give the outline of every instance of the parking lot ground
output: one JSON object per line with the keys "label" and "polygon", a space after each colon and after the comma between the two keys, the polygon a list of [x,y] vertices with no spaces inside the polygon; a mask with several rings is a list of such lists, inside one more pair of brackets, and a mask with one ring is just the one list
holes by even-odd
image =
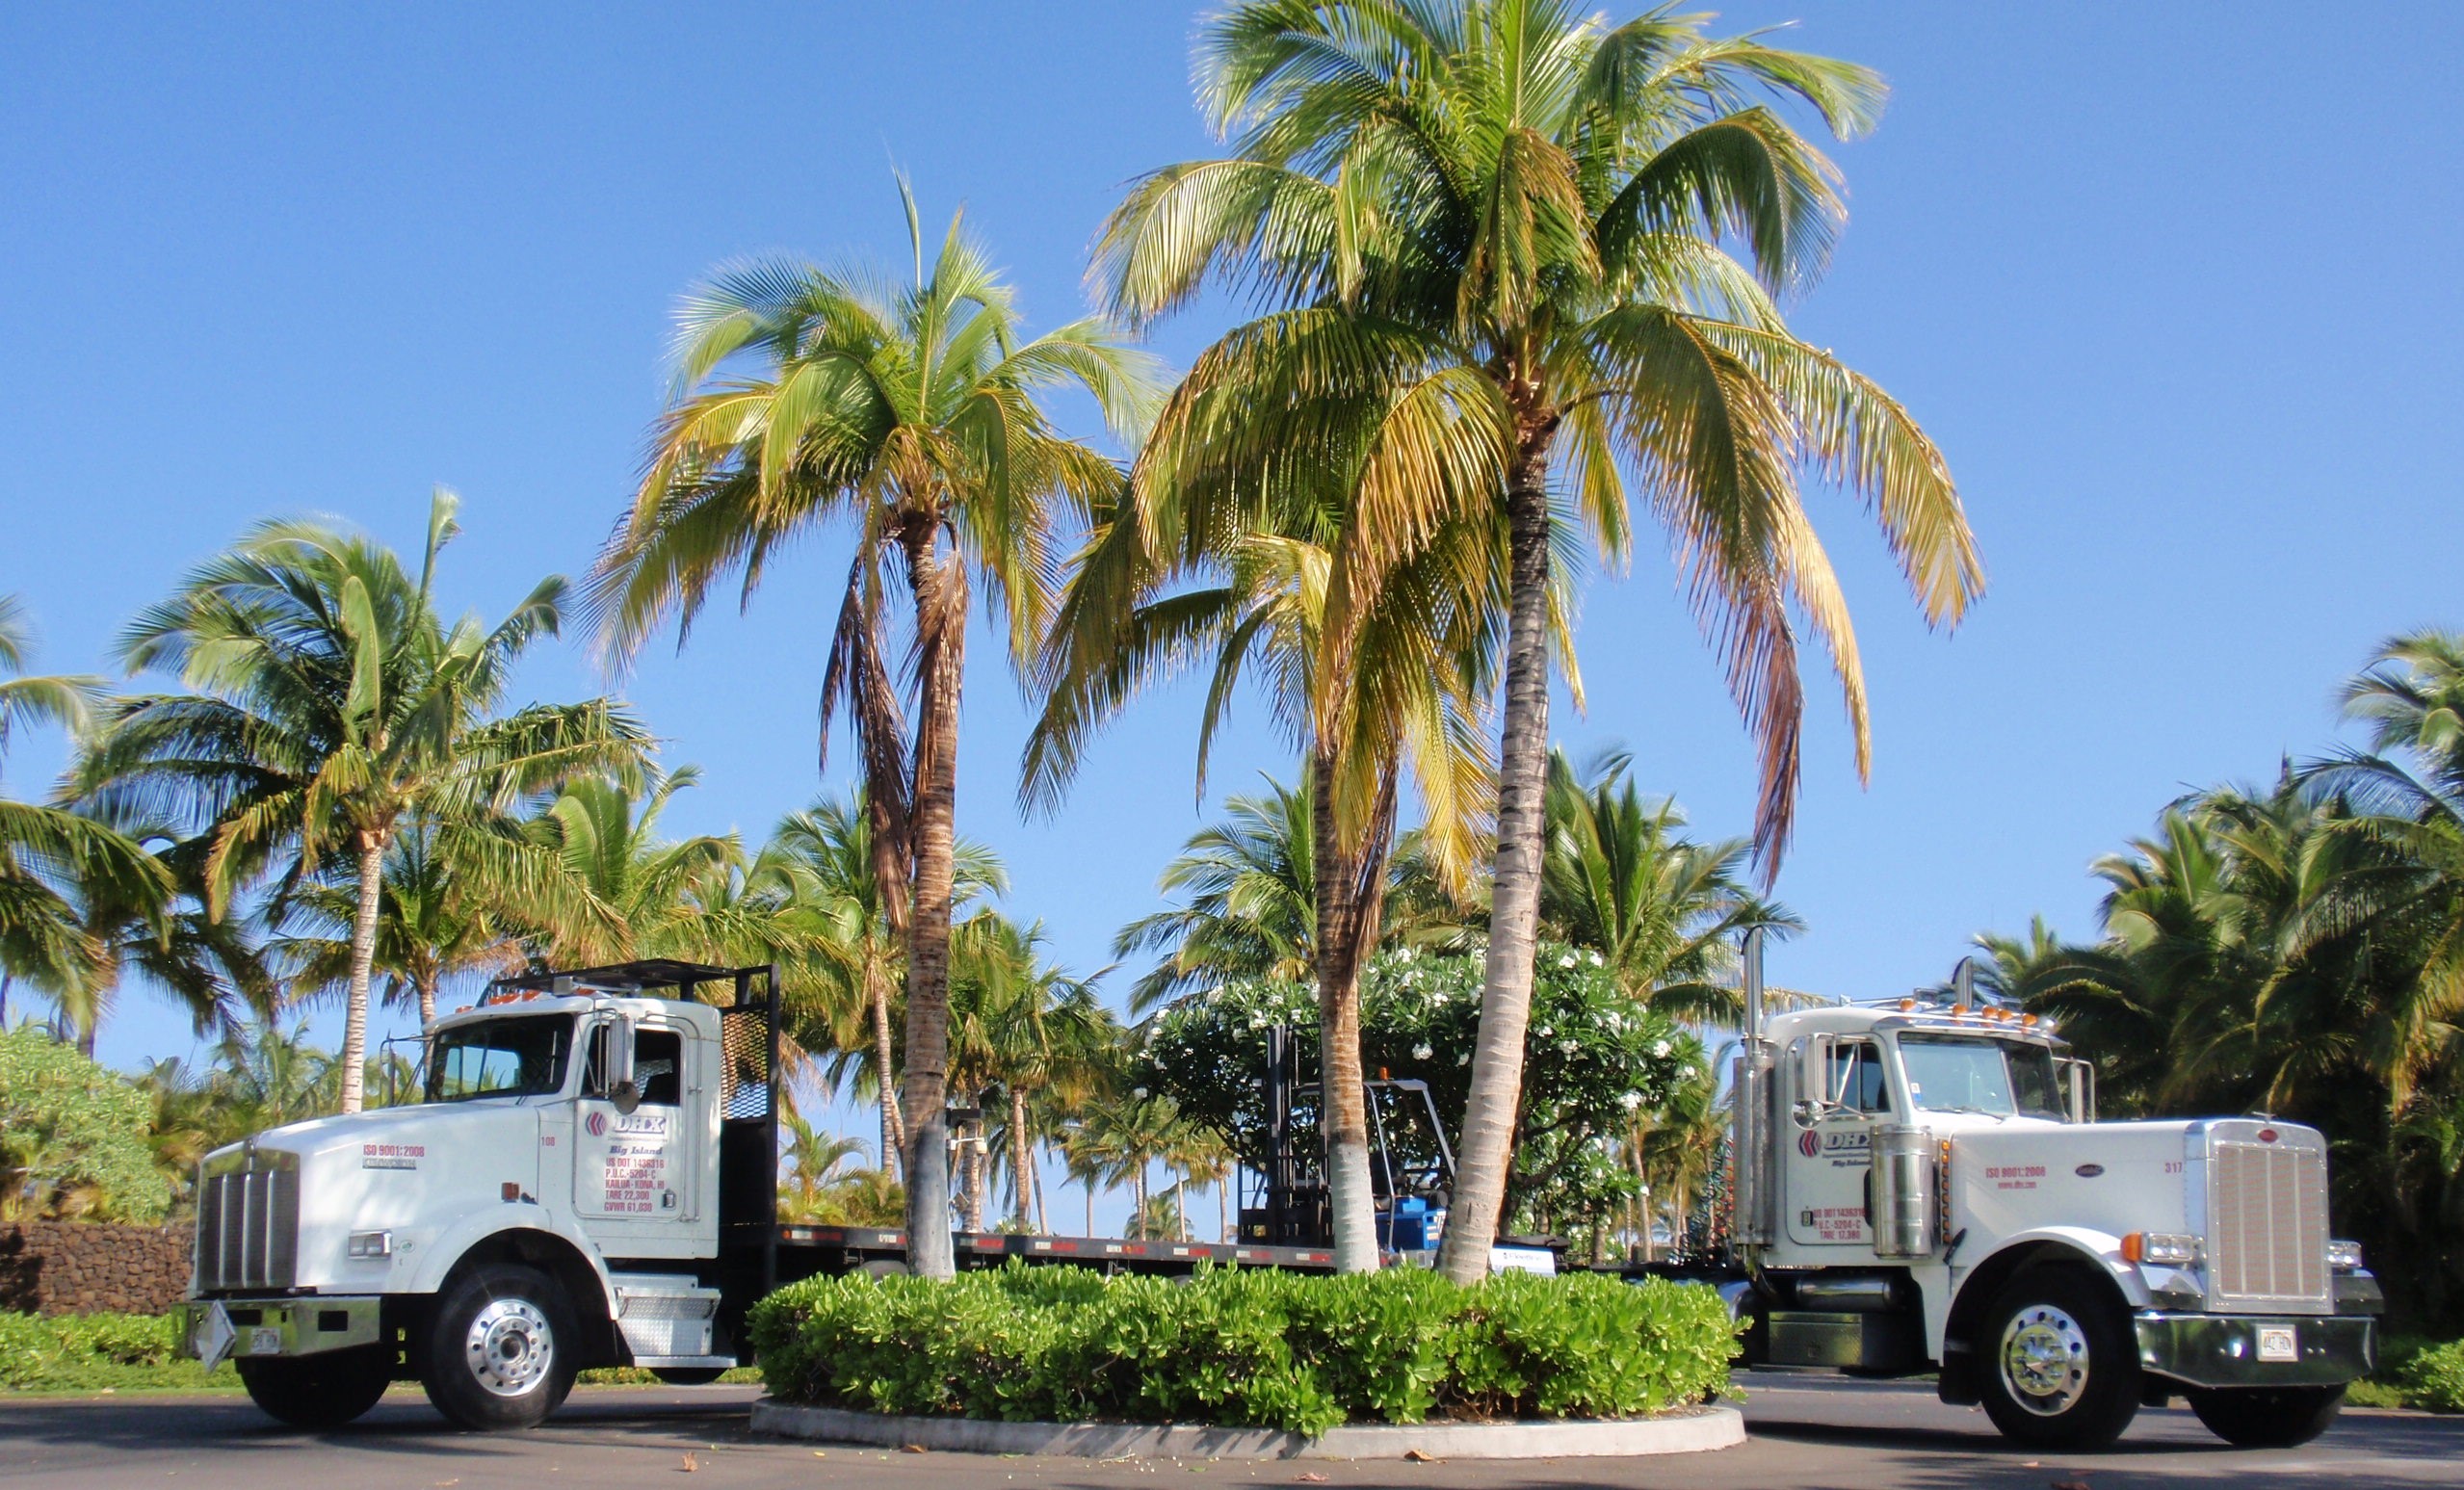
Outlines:
{"label": "parking lot ground", "polygon": [[746,1424],[755,1388],[584,1389],[541,1430],[487,1437],[450,1431],[414,1389],[398,1389],[369,1417],[342,1432],[307,1435],[279,1427],[237,1397],[22,1399],[0,1405],[0,1480],[14,1490],[699,1490],[781,1486],[1048,1487],[1152,1485],[1162,1481],[1414,1487],[1665,1487],[1668,1490],[1932,1490],[1975,1486],[2122,1490],[2173,1486],[2464,1487],[2464,1419],[2352,1410],[2320,1441],[2294,1451],[2243,1451],[2223,1447],[2182,1409],[2144,1412],[2116,1451],[2089,1456],[2036,1455],[2007,1448],[1979,1412],[1941,1406],[1926,1385],[1760,1373],[1744,1379],[1751,1442],[1735,1450],[1665,1458],[1441,1463],[1117,1462],[899,1453],[754,1438]]}

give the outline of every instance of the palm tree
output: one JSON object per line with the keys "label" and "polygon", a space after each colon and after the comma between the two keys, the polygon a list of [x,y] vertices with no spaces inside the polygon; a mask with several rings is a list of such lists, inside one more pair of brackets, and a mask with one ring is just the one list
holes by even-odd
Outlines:
{"label": "palm tree", "polygon": [[[173,890],[170,873],[136,842],[91,817],[57,807],[0,798],[0,1028],[5,1028],[7,987],[18,978],[59,1001],[79,1024],[90,1050],[94,1009],[78,1018],[68,1006],[92,1002],[80,997],[117,970],[114,939],[89,921],[89,911],[110,907],[99,919],[118,924],[121,908],[160,941],[163,909]],[[98,678],[66,675],[20,675],[30,653],[30,630],[23,608],[14,596],[0,595],[0,765],[15,729],[48,722],[82,731],[103,688]]]}
{"label": "palm tree", "polygon": [[[1121,1032],[1097,993],[1096,978],[1077,978],[1043,957],[1047,937],[1040,922],[1023,928],[988,908],[967,918],[954,938],[953,1085],[982,1102],[994,1086],[1003,1092],[1008,1115],[999,1135],[984,1134],[983,1159],[1005,1153],[1009,1164],[1015,1222],[1026,1229],[1035,1190],[1035,1113],[1049,1106],[1082,1104],[1101,1090],[1115,1064]],[[981,1216],[981,1193],[970,1193],[969,1212]],[[971,1168],[970,1192],[981,1192],[981,1172]]]}
{"label": "palm tree", "polygon": [[[741,569],[749,591],[777,547],[832,519],[848,519],[857,539],[824,687],[824,739],[833,707],[844,700],[855,721],[881,882],[892,886],[891,922],[908,936],[904,1110],[912,1268],[931,1277],[954,1274],[943,1147],[957,718],[970,588],[981,583],[1006,614],[1013,657],[1033,654],[1050,610],[1050,536],[1061,510],[1090,510],[1117,485],[1117,471],[1093,448],[1060,435],[1036,402],[1046,390],[1074,385],[1093,395],[1119,435],[1134,436],[1148,409],[1149,364],[1090,320],[1068,324],[1031,341],[1021,338],[1011,294],[955,219],[930,270],[912,198],[902,184],[915,269],[908,288],[870,273],[836,274],[803,263],[770,259],[724,271],[688,299],[679,320],[677,400],[658,427],[649,470],[598,564],[596,599],[610,654],[625,658],[670,616],[689,625],[715,580]],[[886,659],[887,590],[903,583],[912,630],[912,746]]]}
{"label": "palm tree", "polygon": [[559,898],[593,911],[544,929],[542,954],[550,962],[570,966],[663,955],[695,960],[725,959],[728,944],[742,939],[743,925],[716,925],[700,900],[746,864],[742,842],[733,833],[668,840],[658,834],[659,822],[675,795],[699,783],[699,768],[686,765],[631,781],[612,776],[582,776],[566,781],[524,828],[531,843],[550,855],[562,874]]}
{"label": "palm tree", "polygon": [[[422,1033],[434,1023],[440,990],[449,980],[473,974],[504,974],[519,971],[526,963],[519,934],[525,920],[511,896],[491,893],[485,864],[456,863],[456,838],[416,821],[398,833],[385,857],[380,875],[380,906],[371,968],[388,980],[383,1002],[389,1006],[413,1006]],[[356,909],[355,888],[343,882],[320,881],[303,886],[292,899],[292,910],[307,927],[282,938],[277,951],[292,964],[294,986],[308,989],[347,989],[353,958],[351,935]],[[567,898],[566,902],[587,918],[589,910]]]}
{"label": "palm tree", "polygon": [[[1142,951],[1164,953],[1161,962],[1131,988],[1130,1011],[1140,1016],[1173,998],[1243,977],[1300,980],[1313,970],[1317,906],[1313,792],[1306,782],[1298,790],[1269,776],[1264,795],[1229,797],[1223,803],[1224,817],[1193,834],[1158,878],[1159,893],[1181,898],[1181,904],[1135,920],[1116,935],[1112,952],[1122,958]],[[1424,834],[1414,829],[1399,836],[1391,858],[1378,924],[1382,941],[1447,941],[1460,934],[1478,885],[1449,885],[1424,847]]]}
{"label": "palm tree", "polygon": [[[117,705],[79,770],[80,784],[104,812],[195,823],[212,841],[201,871],[209,912],[223,916],[236,892],[287,853],[281,890],[295,892],[345,852],[354,897],[339,1099],[343,1112],[363,1107],[367,1017],[386,854],[406,822],[429,822],[442,828],[499,816],[514,801],[580,772],[637,770],[652,742],[627,713],[604,699],[570,705],[537,704],[498,717],[512,665],[534,640],[558,631],[565,582],[551,576],[492,629],[470,617],[446,626],[432,598],[439,552],[457,532],[455,498],[440,489],[433,499],[422,568],[415,582],[389,549],[320,521],[270,521],[194,571],[170,598],[142,614],[123,634],[117,651],[131,673],[155,667],[178,673],[191,693],[130,697]],[[508,847],[475,841],[472,852],[497,852],[511,882],[524,873]]]}
{"label": "palm tree", "polygon": [[[133,881],[116,873],[85,876],[76,886],[80,927],[103,958],[82,967],[54,993],[62,1013],[76,1030],[81,1052],[92,1056],[100,1025],[112,1010],[128,973],[139,973],[143,985],[167,995],[189,1014],[197,1034],[227,1033],[250,1019],[271,1019],[285,1003],[284,990],[257,928],[243,918],[215,918],[205,905],[200,873],[208,844],[201,840],[173,841],[163,829],[118,824],[122,838],[144,850],[164,874],[162,881]],[[157,893],[164,882],[173,889],[168,900]]]}
{"label": "palm tree", "polygon": [[1647,801],[1628,776],[1629,757],[1612,751],[1580,773],[1562,752],[1552,750],[1540,913],[1542,924],[1571,945],[1601,952],[1629,994],[1644,1006],[1684,1019],[1731,1021],[1742,1012],[1737,992],[1717,977],[1735,962],[1731,949],[1739,933],[1758,926],[1785,934],[1802,925],[1790,911],[1755,897],[1743,880],[1749,844],[1740,839],[1698,844],[1676,835],[1687,820],[1673,800]]}
{"label": "palm tree", "polygon": [[1183,903],[1132,921],[1114,939],[1113,955],[1123,958],[1144,951],[1165,953],[1163,961],[1132,986],[1130,1012],[1141,1016],[1174,996],[1234,977],[1267,977],[1298,981],[1313,967],[1315,902],[1310,795],[1269,778],[1265,795],[1226,797],[1223,819],[1193,833],[1158,879],[1158,892]]}
{"label": "palm tree", "polygon": [[782,1108],[781,1118],[790,1135],[785,1154],[787,1175],[781,1186],[780,1210],[782,1220],[818,1221],[826,1219],[832,1208],[831,1188],[845,1181],[850,1172],[840,1167],[850,1159],[862,1159],[865,1150],[859,1139],[819,1133],[791,1102]]}
{"label": "palm tree", "polygon": [[1128,1098],[1090,1102],[1078,1125],[1065,1137],[1063,1147],[1073,1177],[1082,1178],[1091,1187],[1098,1182],[1111,1187],[1127,1183],[1132,1189],[1131,1237],[1144,1237],[1149,1206],[1148,1183],[1152,1164],[1168,1154],[1179,1140],[1184,1122],[1171,1099],[1137,1093]]}
{"label": "palm tree", "polygon": [[[884,883],[874,843],[875,818],[861,791],[852,801],[826,797],[781,820],[756,862],[756,873],[777,877],[784,895],[803,902],[829,924],[829,941],[839,954],[811,971],[817,980],[852,974],[848,997],[827,1001],[832,1008],[861,1012],[870,1032],[844,1025],[834,1031],[837,1053],[831,1059],[829,1077],[834,1086],[852,1077],[859,1088],[868,1085],[879,1108],[882,1154],[895,1163],[904,1152],[904,1133],[896,1101],[893,998],[904,959],[903,936],[892,914],[896,887]],[[955,906],[1008,894],[1007,872],[991,849],[961,839],[953,848],[953,899]]]}
{"label": "palm tree", "polygon": [[[1670,535],[1691,604],[1716,645],[1763,762],[1755,838],[1767,885],[1790,836],[1802,710],[1791,601],[1830,649],[1847,696],[1861,772],[1867,757],[1864,689],[1847,607],[1798,494],[1802,468],[1862,494],[1931,622],[1954,623],[1981,587],[1981,571],[1944,460],[1897,403],[1833,356],[1790,335],[1771,296],[1812,283],[1844,215],[1834,166],[1759,97],[1803,100],[1844,137],[1872,125],[1885,90],[1867,69],[1701,32],[1701,18],[1656,11],[1613,28],[1560,0],[1338,0],[1313,5],[1246,0],[1208,23],[1198,48],[1200,99],[1233,153],[1167,168],[1140,180],[1102,231],[1094,275],[1113,311],[1138,327],[1189,303],[1212,278],[1268,307],[1199,357],[1174,406],[1199,412],[1211,388],[1233,391],[1203,431],[1211,460],[1262,472],[1287,454],[1294,410],[1313,404],[1377,421],[1402,458],[1374,499],[1383,554],[1401,554],[1467,501],[1485,505],[1506,552],[1504,697],[1486,990],[1444,1268],[1461,1280],[1484,1270],[1508,1171],[1542,876],[1548,677],[1554,625],[1552,485],[1612,561],[1626,553],[1630,481]],[[1148,447],[1178,438],[1168,410]]]}

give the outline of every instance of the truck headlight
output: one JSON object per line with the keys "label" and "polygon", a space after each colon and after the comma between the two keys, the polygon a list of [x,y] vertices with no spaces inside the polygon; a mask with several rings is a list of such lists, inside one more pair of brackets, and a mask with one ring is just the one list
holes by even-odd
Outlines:
{"label": "truck headlight", "polygon": [[353,1259],[371,1259],[389,1257],[393,1249],[390,1230],[351,1233],[348,1242],[348,1256]]}
{"label": "truck headlight", "polygon": [[2361,1243],[2351,1241],[2330,1241],[2326,1247],[2326,1261],[2331,1269],[2348,1271],[2359,1270],[2364,1265]]}
{"label": "truck headlight", "polygon": [[2122,1239],[2121,1249],[2124,1259],[2135,1264],[2144,1263],[2167,1266],[2188,1266],[2197,1261],[2200,1249],[2200,1238],[2188,1234],[2132,1233]]}

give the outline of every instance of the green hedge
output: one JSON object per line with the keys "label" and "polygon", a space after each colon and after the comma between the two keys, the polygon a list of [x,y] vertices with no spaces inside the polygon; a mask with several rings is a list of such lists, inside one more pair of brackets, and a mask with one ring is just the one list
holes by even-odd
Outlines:
{"label": "green hedge", "polygon": [[0,1391],[71,1391],[204,1388],[211,1380],[196,1362],[175,1358],[175,1324],[170,1317],[106,1314],[48,1317],[0,1312]]}
{"label": "green hedge", "polygon": [[2393,1373],[2409,1405],[2445,1413],[2464,1413],[2464,1339],[2425,1348],[2415,1353]]}
{"label": "green hedge", "polygon": [[1187,1279],[1103,1275],[1083,1268],[1012,1266],[946,1282],[854,1275],[792,1284],[756,1305],[749,1324],[765,1379],[783,1399],[889,1413],[1022,1421],[1120,1421],[1274,1427],[1315,1435],[1342,1423],[1632,1416],[1699,1400],[1723,1386],[1736,1345],[1726,1307],[1713,1290],[1657,1281],[1633,1286],[1600,1274],[1547,1278],[1509,1272],[1466,1289],[1417,1268],[1336,1277],[1250,1269],[1205,1269]]}

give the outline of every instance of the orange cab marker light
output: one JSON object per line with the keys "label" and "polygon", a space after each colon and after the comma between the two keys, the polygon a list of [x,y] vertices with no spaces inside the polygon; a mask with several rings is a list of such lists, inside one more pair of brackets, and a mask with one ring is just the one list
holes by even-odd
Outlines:
{"label": "orange cab marker light", "polygon": [[1916,1007],[1916,1001],[1912,998],[1903,998],[1898,1002],[1898,1008],[1902,1011],[1910,1011]]}
{"label": "orange cab marker light", "polygon": [[2135,1265],[2143,1261],[2144,1247],[2144,1233],[2134,1232],[2122,1237],[2120,1244],[2120,1250],[2124,1260]]}

